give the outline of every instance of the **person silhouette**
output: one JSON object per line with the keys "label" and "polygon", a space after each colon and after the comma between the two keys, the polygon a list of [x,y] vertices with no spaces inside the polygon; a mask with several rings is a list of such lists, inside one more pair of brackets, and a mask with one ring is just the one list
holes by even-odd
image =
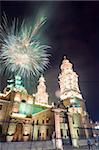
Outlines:
{"label": "person silhouette", "polygon": [[90,150],[92,147],[92,142],[90,138],[87,140],[88,149]]}

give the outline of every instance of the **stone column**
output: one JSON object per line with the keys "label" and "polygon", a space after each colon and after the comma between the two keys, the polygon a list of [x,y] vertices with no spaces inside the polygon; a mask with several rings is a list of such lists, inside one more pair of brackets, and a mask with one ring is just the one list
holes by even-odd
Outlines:
{"label": "stone column", "polygon": [[60,115],[61,109],[57,108],[58,109],[53,109],[54,113],[55,121],[55,126],[56,140],[56,148],[62,150],[63,150],[62,141],[61,136],[60,123]]}
{"label": "stone column", "polygon": [[83,114],[82,116],[82,120],[84,129],[86,139],[87,138],[89,138],[89,130],[87,129],[88,127],[88,120],[85,118],[88,116]]}
{"label": "stone column", "polygon": [[[77,128],[75,127],[79,127],[79,124],[77,124],[77,119],[75,115],[76,114],[70,113],[68,113],[68,118],[70,131],[71,136],[72,144],[74,147],[79,147],[78,142]],[[73,122],[74,122],[74,123],[73,124]],[[78,121],[78,123],[79,123],[79,122]]]}

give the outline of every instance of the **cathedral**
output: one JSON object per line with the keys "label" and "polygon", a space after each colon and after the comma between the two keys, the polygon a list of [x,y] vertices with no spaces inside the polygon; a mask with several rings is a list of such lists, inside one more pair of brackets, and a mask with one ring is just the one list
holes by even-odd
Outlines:
{"label": "cathedral", "polygon": [[62,141],[63,139],[69,141],[73,146],[77,147],[78,140],[81,139],[88,138],[92,136],[92,132],[90,124],[89,116],[86,110],[85,101],[81,93],[79,86],[77,73],[73,70],[73,66],[71,62],[64,56],[63,60],[60,67],[60,73],[58,78],[59,88],[58,101],[55,105],[52,101],[52,104],[50,106],[48,101],[49,99],[49,95],[47,92],[46,82],[43,75],[39,78],[37,89],[37,92],[30,95],[25,88],[22,83],[22,80],[20,76],[15,76],[15,79],[12,79],[8,80],[7,86],[4,90],[3,93],[0,93],[0,131],[4,136],[5,134],[5,140],[8,141],[20,141],[43,140],[50,140],[55,138],[57,147],[60,148],[62,147]]}

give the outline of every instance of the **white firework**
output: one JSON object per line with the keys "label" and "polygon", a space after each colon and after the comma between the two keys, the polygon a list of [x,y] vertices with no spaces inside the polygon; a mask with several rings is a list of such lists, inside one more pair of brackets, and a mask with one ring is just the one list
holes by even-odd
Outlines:
{"label": "white firework", "polygon": [[31,75],[38,75],[48,66],[49,58],[48,59],[49,55],[46,50],[50,47],[46,45],[42,45],[40,41],[36,40],[36,36],[38,35],[38,31],[45,22],[46,20],[46,18],[42,17],[39,18],[33,29],[32,27],[28,28],[23,22],[19,29],[19,25],[17,20],[12,21],[12,25],[9,29],[8,26],[6,15],[3,20],[3,24],[0,27],[0,37],[1,45],[0,58],[0,62],[2,65],[2,71],[6,70],[6,73],[12,73],[20,75],[29,77]]}

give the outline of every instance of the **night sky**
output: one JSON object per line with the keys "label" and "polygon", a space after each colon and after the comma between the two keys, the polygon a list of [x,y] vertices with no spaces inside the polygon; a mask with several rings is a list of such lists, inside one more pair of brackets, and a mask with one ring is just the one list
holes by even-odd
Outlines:
{"label": "night sky", "polygon": [[[99,2],[69,2],[65,1],[61,2],[57,1],[47,2],[40,1],[35,2],[32,1],[28,2],[24,1],[20,2],[11,1],[2,1],[1,4],[1,12],[5,12],[9,19],[10,20],[14,17],[18,17],[20,21],[21,20],[25,19],[23,18],[28,18],[36,15],[37,12],[42,8],[47,10],[48,19],[46,25],[45,29],[43,33],[45,36],[47,40],[49,45],[51,45],[51,48],[49,53],[51,53],[50,63],[49,67],[45,73],[46,82],[47,86],[47,90],[49,94],[50,98],[50,102],[53,101],[58,101],[58,100],[55,96],[55,91],[58,90],[58,77],[60,70],[60,65],[64,55],[66,55],[68,59],[72,62],[74,66],[74,70],[76,71],[79,76],[79,82],[80,88],[84,98],[86,101],[87,110],[89,114],[91,119],[95,120],[99,120]],[[36,90],[35,85],[37,82],[36,83],[27,81],[28,85],[26,86],[30,93]],[[2,90],[5,86],[7,77],[3,76],[1,76],[1,82],[3,79],[3,83],[0,83],[0,89]]]}

